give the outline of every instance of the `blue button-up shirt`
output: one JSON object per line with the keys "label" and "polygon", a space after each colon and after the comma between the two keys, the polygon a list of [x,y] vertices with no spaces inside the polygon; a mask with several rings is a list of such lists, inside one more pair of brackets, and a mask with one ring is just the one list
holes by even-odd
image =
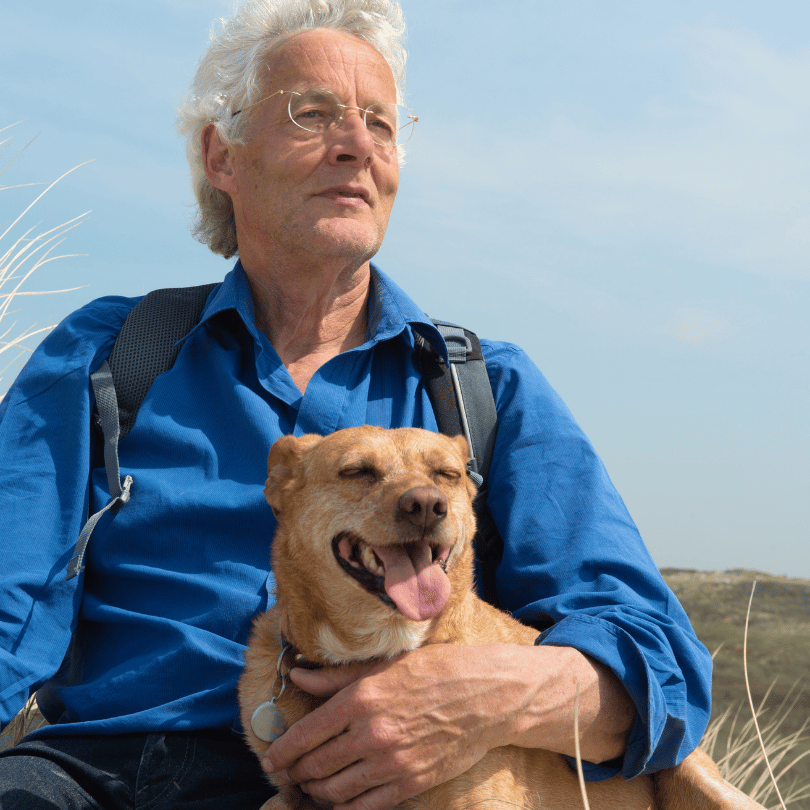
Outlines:
{"label": "blue button-up shirt", "polygon": [[[72,314],[42,342],[0,405],[0,705],[5,724],[29,695],[51,677],[65,710],[58,723],[39,734],[105,734],[231,726],[237,714],[236,687],[252,617],[273,603],[273,577],[268,565],[275,520],[262,495],[268,449],[283,434],[327,433],[355,425],[438,427],[413,351],[417,332],[446,356],[446,346],[428,318],[388,277],[373,269],[366,343],[328,360],[313,376],[302,396],[267,337],[257,328],[247,279],[240,263],[210,295],[199,324],[186,337],[175,365],[154,382],[120,451],[121,474],[134,477],[131,501],[116,514],[106,513],[92,534],[83,575],[65,582],[65,570],[86,516],[108,503],[109,491],[98,438],[91,426],[92,395],[88,377],[107,358],[122,323],[138,299],[100,298]],[[499,427],[490,476],[489,507],[506,545],[496,577],[501,605],[526,623],[554,624],[542,633],[538,643],[573,646],[611,667],[636,703],[637,717],[624,762],[589,769],[590,779],[611,776],[620,768],[628,776],[674,764],[698,743],[709,716],[711,662],[673,594],[663,582],[621,500],[590,443],[535,365],[513,344],[481,341],[497,407]]]}

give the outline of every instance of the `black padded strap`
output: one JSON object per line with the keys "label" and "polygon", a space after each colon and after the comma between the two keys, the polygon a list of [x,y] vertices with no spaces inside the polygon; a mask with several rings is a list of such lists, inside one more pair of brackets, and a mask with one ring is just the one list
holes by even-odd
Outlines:
{"label": "black padded strap", "polygon": [[177,344],[199,320],[210,292],[218,285],[214,283],[195,287],[160,289],[147,294],[131,311],[118,334],[109,358],[90,378],[96,398],[96,418],[104,439],[104,459],[111,499],[107,506],[89,517],[78,539],[73,557],[69,563],[66,578],[71,579],[80,573],[91,534],[102,515],[110,509],[114,515],[121,506],[129,501],[133,478],[128,475],[121,482],[118,458],[118,444],[132,428],[143,400],[157,376],[172,367],[179,352]]}
{"label": "black padded strap", "polygon": [[160,289],[148,293],[130,312],[119,333],[109,359],[109,363],[118,399],[120,430],[119,441],[125,437],[134,425],[138,410],[156,377],[173,366],[179,351],[177,344],[199,320],[208,297],[216,283],[194,287]]}
{"label": "black padded strap", "polygon": [[481,592],[484,599],[497,606],[498,602],[495,573],[503,552],[503,543],[487,506],[488,477],[497,431],[497,411],[479,340],[474,333],[452,324],[433,320],[447,343],[451,362],[448,368],[438,353],[423,339],[417,336],[418,357],[425,387],[434,410],[439,431],[449,436],[465,435],[471,447],[470,475],[479,486],[479,493],[474,504],[478,528],[474,542],[482,573]]}
{"label": "black padded strap", "polygon": [[418,360],[424,383],[435,414],[439,431],[449,436],[462,435],[463,431],[453,383],[447,367],[440,357],[426,341],[417,335]]}
{"label": "black padded strap", "polygon": [[421,344],[423,375],[441,432],[451,435],[463,434],[470,444],[471,470],[480,476],[479,484],[485,485],[494,448],[497,429],[497,411],[479,340],[473,332],[443,321],[433,320],[449,348],[450,365],[449,369],[423,340]]}

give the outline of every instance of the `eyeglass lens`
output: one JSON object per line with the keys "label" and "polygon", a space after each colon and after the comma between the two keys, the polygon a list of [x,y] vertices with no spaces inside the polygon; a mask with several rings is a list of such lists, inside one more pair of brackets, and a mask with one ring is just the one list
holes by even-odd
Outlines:
{"label": "eyeglass lens", "polygon": [[302,93],[290,92],[289,113],[291,120],[298,126],[310,132],[323,133],[331,126],[340,124],[347,109],[356,109],[363,115],[365,124],[376,144],[387,149],[406,142],[412,133],[414,120],[408,109],[396,104],[376,103],[366,110],[342,104],[335,95],[327,91],[312,90]]}

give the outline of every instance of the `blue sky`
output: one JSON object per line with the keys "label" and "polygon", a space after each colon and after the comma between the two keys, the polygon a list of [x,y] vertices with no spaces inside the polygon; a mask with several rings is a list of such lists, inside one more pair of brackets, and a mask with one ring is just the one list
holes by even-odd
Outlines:
{"label": "blue sky", "polygon": [[[810,5],[803,2],[621,2],[518,0],[497,4],[475,0],[403,0],[409,30],[407,102],[420,117],[379,264],[432,314],[523,346],[558,390],[595,444],[658,564],[706,569],[749,568],[810,578],[810,324]],[[0,179],[0,185],[51,181],[81,162],[92,160],[62,180],[20,223],[47,229],[89,210],[88,221],[69,233],[59,251],[79,255],[40,267],[28,289],[84,286],[77,292],[20,301],[17,326],[52,323],[91,298],[215,280],[231,267],[189,237],[192,199],[182,145],[174,130],[175,109],[188,86],[214,18],[228,14],[232,4],[215,0],[144,0],[130,4],[101,0],[72,4],[40,0],[3,9],[0,30],[0,126],[15,123],[0,167],[37,136]],[[0,222],[11,220],[43,187],[0,191]],[[10,383],[17,366],[5,371],[0,392]]]}

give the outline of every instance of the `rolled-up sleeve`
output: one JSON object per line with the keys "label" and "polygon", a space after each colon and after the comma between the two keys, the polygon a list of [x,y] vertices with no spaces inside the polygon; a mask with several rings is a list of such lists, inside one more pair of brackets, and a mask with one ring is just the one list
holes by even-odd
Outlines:
{"label": "rolled-up sleeve", "polygon": [[488,506],[504,540],[504,553],[495,577],[501,605],[517,618],[542,630],[537,643],[573,647],[607,665],[623,683],[636,706],[636,719],[623,761],[595,765],[586,763],[586,777],[594,781],[621,773],[628,778],[675,765],[698,745],[711,711],[711,657],[696,637],[685,612],[663,580],[596,452],[556,393],[524,352],[509,344],[485,343],[483,347],[498,410],[498,435],[489,480]]}
{"label": "rolled-up sleeve", "polygon": [[65,582],[65,571],[88,511],[91,441],[89,375],[108,353],[132,302],[125,299],[101,299],[73,313],[40,344],[0,404],[0,622],[0,723],[5,726],[35,690],[59,668],[76,622],[82,577]]}

